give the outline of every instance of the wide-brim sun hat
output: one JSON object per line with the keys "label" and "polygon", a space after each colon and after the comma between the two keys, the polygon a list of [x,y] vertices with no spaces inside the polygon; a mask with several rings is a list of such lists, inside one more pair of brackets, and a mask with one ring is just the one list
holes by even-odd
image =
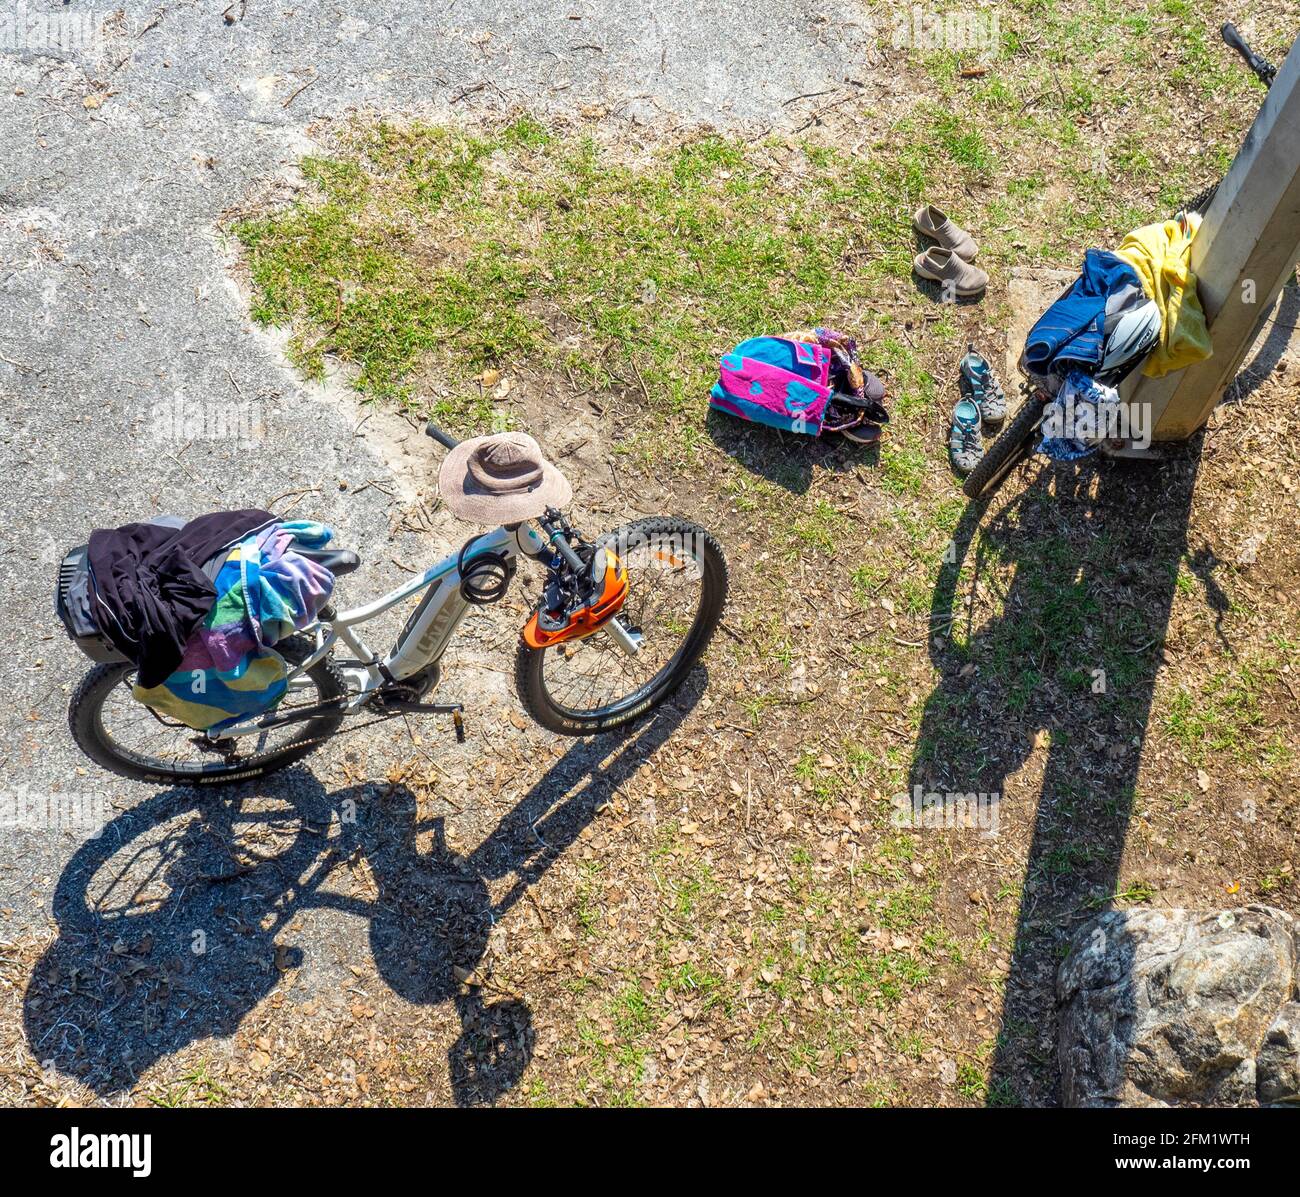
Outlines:
{"label": "wide-brim sun hat", "polygon": [[572,499],[572,487],[559,469],[546,460],[537,441],[526,433],[508,432],[469,439],[451,450],[439,473],[439,490],[449,510],[457,516],[470,522],[489,524],[511,524],[538,517],[549,508],[565,507]]}

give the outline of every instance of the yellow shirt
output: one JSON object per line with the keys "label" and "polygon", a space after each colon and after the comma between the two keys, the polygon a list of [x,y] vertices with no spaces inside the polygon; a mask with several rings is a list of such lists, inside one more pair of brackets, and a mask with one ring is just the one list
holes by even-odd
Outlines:
{"label": "yellow shirt", "polygon": [[1190,268],[1190,246],[1200,222],[1199,216],[1193,215],[1140,227],[1127,235],[1116,252],[1136,270],[1146,293],[1159,307],[1162,322],[1161,341],[1149,356],[1143,372],[1148,376],[1159,377],[1209,357],[1212,352],[1211,339],[1197,292],[1197,280]]}

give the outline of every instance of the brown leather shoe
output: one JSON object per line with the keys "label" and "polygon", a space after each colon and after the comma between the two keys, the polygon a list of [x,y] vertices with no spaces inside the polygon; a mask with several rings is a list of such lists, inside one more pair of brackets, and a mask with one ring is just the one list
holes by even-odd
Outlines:
{"label": "brown leather shoe", "polygon": [[965,298],[983,293],[989,280],[986,272],[964,260],[951,250],[938,247],[932,247],[914,258],[914,268],[917,274],[951,289],[955,296]]}
{"label": "brown leather shoe", "polygon": [[978,253],[978,246],[969,233],[951,221],[945,213],[933,205],[925,205],[915,212],[913,223],[916,230],[924,236],[937,242],[939,247],[949,250],[968,262],[974,261]]}

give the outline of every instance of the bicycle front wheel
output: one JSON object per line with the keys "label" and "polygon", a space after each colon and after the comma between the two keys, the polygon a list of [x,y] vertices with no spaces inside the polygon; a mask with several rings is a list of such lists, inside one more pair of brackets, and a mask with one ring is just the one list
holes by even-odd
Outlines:
{"label": "bicycle front wheel", "polygon": [[722,616],[728,587],[728,568],[722,550],[711,534],[693,523],[667,516],[638,520],[601,537],[598,543],[617,553],[628,571],[629,594],[617,618],[639,647],[630,656],[604,631],[537,650],[520,643],[515,676],[522,702],[535,720],[549,730],[566,735],[588,735],[626,726],[658,706],[684,682],[710,640]]}

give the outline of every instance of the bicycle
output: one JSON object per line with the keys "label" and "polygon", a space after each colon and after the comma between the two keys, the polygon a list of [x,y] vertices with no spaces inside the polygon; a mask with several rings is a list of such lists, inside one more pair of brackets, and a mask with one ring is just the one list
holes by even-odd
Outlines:
{"label": "bicycle", "polygon": [[[1018,411],[988,448],[984,456],[963,483],[963,492],[971,501],[990,497],[1015,467],[1027,459],[1033,451],[1035,439],[1052,396],[1040,387],[1021,382],[1021,391],[1024,398]],[[1271,86],[1278,68],[1253,51],[1236,27],[1229,22],[1221,27],[1220,34],[1226,44],[1239,54],[1258,79],[1267,87]],[[1221,180],[1215,180],[1181,208],[1182,212],[1204,214],[1213,199]],[[1118,370],[1098,379],[1110,386],[1115,386],[1140,363],[1140,359],[1124,363]]]}
{"label": "bicycle", "polygon": [[[500,601],[508,589],[521,556],[544,563],[548,573],[543,598],[520,639],[515,668],[516,687],[525,709],[540,726],[562,735],[583,736],[624,728],[659,706],[685,681],[721,621],[728,588],[728,566],[716,538],[694,523],[670,515],[640,519],[588,541],[557,509],[547,508],[543,516],[478,535],[409,582],[362,606],[342,611],[328,604],[315,622],[275,646],[289,667],[287,693],[275,708],[206,733],[165,718],[131,696],[137,666],[119,655],[92,668],[75,692],[69,711],[70,730],[81,751],[106,769],[134,780],[195,785],[228,784],[260,777],[297,761],[335,736],[357,715],[374,716],[358,726],[416,713],[451,715],[457,739],[464,741],[463,704],[425,702],[440,682],[441,660],[468,608]],[[387,654],[381,657],[365,643],[357,628],[420,592],[425,592]],[[326,564],[337,578],[360,568],[360,556],[347,550],[297,550]],[[425,432],[450,450],[459,443],[430,421]],[[352,656],[334,657],[339,644]],[[538,617],[550,616],[540,631]]]}

